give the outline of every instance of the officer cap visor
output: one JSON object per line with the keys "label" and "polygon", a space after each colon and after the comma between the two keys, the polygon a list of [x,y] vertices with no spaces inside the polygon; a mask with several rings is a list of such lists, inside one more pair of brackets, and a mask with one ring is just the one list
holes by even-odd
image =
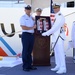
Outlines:
{"label": "officer cap visor", "polygon": [[31,6],[29,6],[29,5],[24,8],[27,10],[31,10],[32,9]]}

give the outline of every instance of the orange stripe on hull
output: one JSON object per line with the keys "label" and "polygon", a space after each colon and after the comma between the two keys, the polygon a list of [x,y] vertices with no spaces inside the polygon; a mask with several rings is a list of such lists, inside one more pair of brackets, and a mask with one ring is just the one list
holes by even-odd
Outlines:
{"label": "orange stripe on hull", "polygon": [[1,47],[0,48],[0,56],[8,56]]}

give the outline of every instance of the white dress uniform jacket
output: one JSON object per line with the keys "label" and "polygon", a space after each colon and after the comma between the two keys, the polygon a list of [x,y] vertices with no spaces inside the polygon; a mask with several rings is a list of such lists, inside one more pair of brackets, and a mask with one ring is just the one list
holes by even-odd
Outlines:
{"label": "white dress uniform jacket", "polygon": [[60,11],[56,14],[55,15],[55,20],[54,24],[53,24],[51,29],[41,35],[46,36],[48,36],[52,34],[52,42],[54,42],[58,39],[57,38],[59,35],[59,33],[61,37],[65,40],[66,35],[65,34],[64,29],[62,28],[63,29],[61,35],[60,33],[61,27],[63,27],[64,26],[65,20],[64,16],[60,13]]}
{"label": "white dress uniform jacket", "polygon": [[73,48],[75,48],[75,22],[74,20],[72,27],[71,37],[72,39],[73,44]]}

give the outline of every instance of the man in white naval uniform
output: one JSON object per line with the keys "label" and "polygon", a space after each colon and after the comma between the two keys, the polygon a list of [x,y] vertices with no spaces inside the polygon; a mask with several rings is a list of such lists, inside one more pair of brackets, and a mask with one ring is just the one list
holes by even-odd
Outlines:
{"label": "man in white naval uniform", "polygon": [[75,48],[75,22],[74,20],[72,27],[71,36],[73,44],[73,48]]}
{"label": "man in white naval uniform", "polygon": [[42,36],[48,36],[52,34],[52,41],[55,42],[56,42],[57,39],[60,33],[60,36],[56,44],[54,49],[55,57],[55,64],[56,64],[55,68],[50,69],[53,71],[57,71],[55,72],[59,74],[66,73],[66,65],[65,60],[64,47],[65,33],[63,27],[65,23],[65,19],[63,15],[61,14],[60,9],[60,5],[56,3],[54,5],[53,3],[53,8],[55,15],[55,20],[54,24],[53,24],[51,29],[46,32],[42,33]]}

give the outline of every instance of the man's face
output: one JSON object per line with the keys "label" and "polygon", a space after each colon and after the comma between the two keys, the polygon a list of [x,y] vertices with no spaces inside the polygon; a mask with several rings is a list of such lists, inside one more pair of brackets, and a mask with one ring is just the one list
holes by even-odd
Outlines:
{"label": "man's face", "polygon": [[25,9],[26,14],[30,15],[31,11],[32,10]]}
{"label": "man's face", "polygon": [[37,16],[40,16],[42,12],[40,11],[36,11]]}
{"label": "man's face", "polygon": [[55,14],[56,13],[60,11],[60,8],[53,8]]}

